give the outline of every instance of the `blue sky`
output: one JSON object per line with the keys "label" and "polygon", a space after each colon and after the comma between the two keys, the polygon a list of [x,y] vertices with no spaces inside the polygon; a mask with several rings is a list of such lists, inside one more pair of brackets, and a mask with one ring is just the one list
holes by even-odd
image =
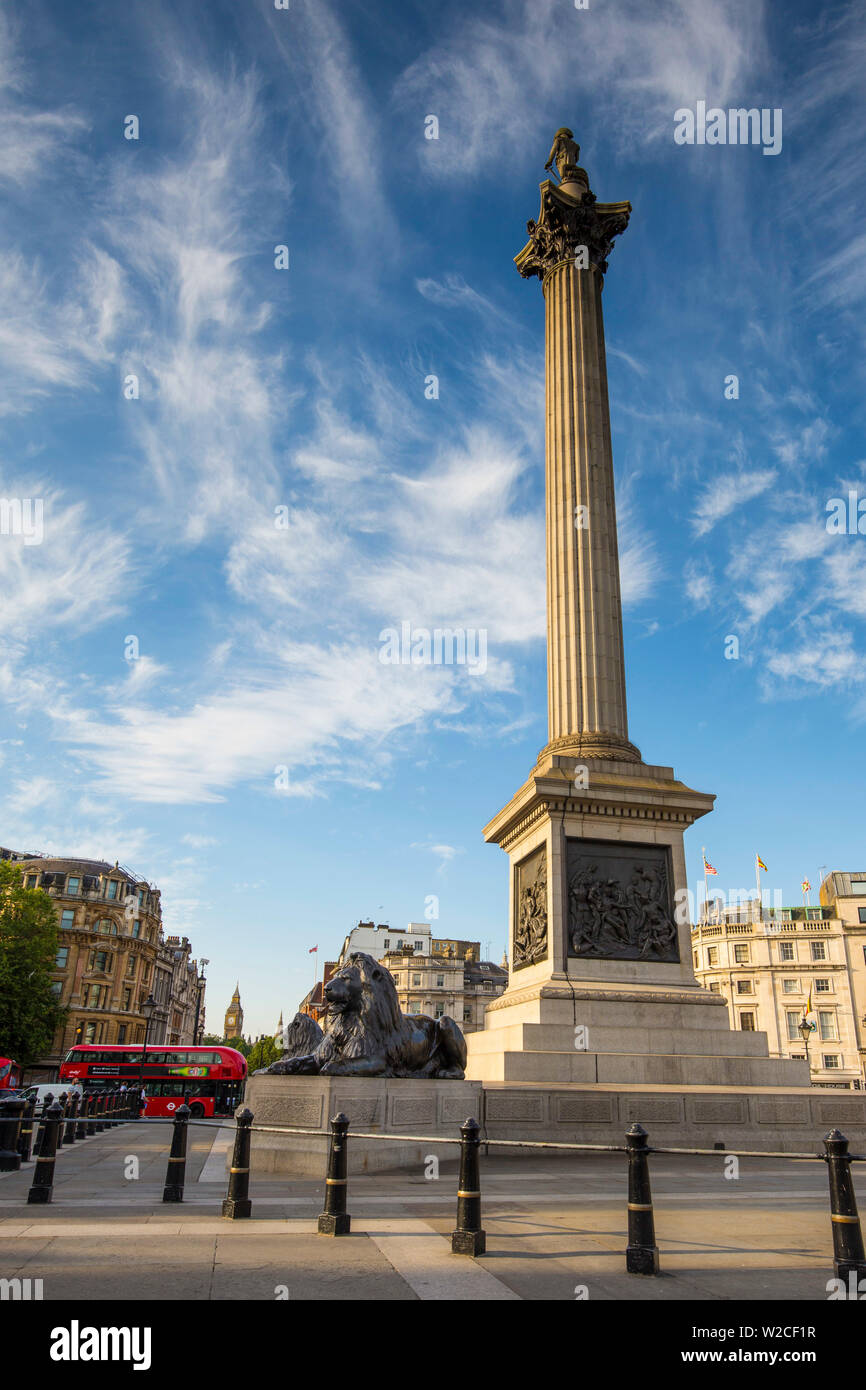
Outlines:
{"label": "blue sky", "polygon": [[[613,252],[604,297],[620,530],[631,736],[648,761],[672,764],[686,783],[717,794],[716,810],[686,836],[693,887],[704,843],[724,891],[750,887],[756,850],[786,903],[820,867],[864,868],[866,536],[827,533],[827,500],[865,490],[863,338],[866,256],[862,194],[866,17],[856,6],[697,0],[488,3],[233,3],[38,4],[0,10],[0,497],[44,499],[43,544],[0,535],[0,842],[18,848],[118,858],[162,887],[165,923],[209,959],[208,1023],[217,1028],[238,977],[250,1033],[271,1029],[313,981],[311,946],[330,957],[359,916],[404,925],[436,894],[441,934],[479,938],[498,960],[506,943],[506,859],[480,830],[523,781],[546,738],[543,540],[543,295],[514,270],[555,128],[571,125],[598,198],[633,202],[632,222]],[[382,665],[378,633],[401,623],[487,629],[488,670]],[[711,105],[783,108],[783,150],[674,144],[674,111]],[[739,400],[723,398],[727,374],[739,376]],[[123,138],[127,115],[139,116],[140,139]],[[290,269],[274,269],[278,244],[289,246]],[[439,118],[439,140],[424,139],[427,115]],[[424,398],[429,373],[439,376],[439,399]],[[139,377],[139,399],[123,396],[128,374]]]}

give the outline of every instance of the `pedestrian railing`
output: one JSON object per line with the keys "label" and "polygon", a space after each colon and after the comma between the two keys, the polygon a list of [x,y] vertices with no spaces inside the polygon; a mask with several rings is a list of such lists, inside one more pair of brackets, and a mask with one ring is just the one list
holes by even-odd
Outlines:
{"label": "pedestrian railing", "polygon": [[[852,1162],[866,1162],[866,1155],[849,1153],[849,1140],[836,1128],[823,1137],[824,1153],[650,1146],[645,1128],[636,1123],[626,1132],[624,1144],[587,1144],[558,1141],[482,1139],[478,1121],[470,1117],[460,1126],[456,1221],[450,1240],[453,1253],[477,1256],[486,1252],[486,1234],[482,1226],[480,1148],[497,1149],[625,1154],[627,1162],[627,1240],[624,1266],[629,1273],[651,1277],[661,1272],[649,1173],[652,1155],[772,1158],[826,1163],[828,1173],[834,1272],[841,1279],[866,1277],[866,1257],[851,1171]],[[328,1130],[254,1124],[254,1114],[245,1106],[235,1114],[236,1128],[226,1196],[222,1204],[222,1216],[232,1220],[250,1218],[253,1208],[249,1193],[251,1140],[253,1132],[328,1139],[324,1205],[318,1220],[318,1233],[336,1237],[350,1234],[348,1159],[350,1119],[342,1113],[332,1118]],[[33,1151],[36,1161],[28,1203],[51,1203],[57,1147],[103,1129],[138,1116],[138,1093],[104,1092],[79,1096],[46,1096],[39,1119],[40,1129]],[[226,1120],[192,1120],[188,1105],[182,1104],[172,1119],[152,1119],[149,1124],[173,1128],[163,1195],[164,1203],[183,1202],[189,1126],[223,1129]],[[16,1170],[28,1158],[34,1121],[34,1103],[15,1099],[0,1102],[0,1172]],[[352,1139],[453,1146],[457,1137],[357,1132]]]}

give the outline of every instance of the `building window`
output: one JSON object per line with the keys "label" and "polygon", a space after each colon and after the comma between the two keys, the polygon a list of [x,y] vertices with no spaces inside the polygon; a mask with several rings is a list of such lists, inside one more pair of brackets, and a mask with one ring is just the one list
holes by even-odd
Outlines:
{"label": "building window", "polygon": [[851,883],[851,895],[863,896],[866,895],[866,880],[856,879],[852,878]]}
{"label": "building window", "polygon": [[117,1041],[120,1045],[126,1041],[127,1025],[123,1024],[118,1026],[118,1032]]}
{"label": "building window", "polygon": [[384,949],[386,950],[390,949],[390,939],[385,938],[384,943]]}
{"label": "building window", "polygon": [[150,967],[149,962],[144,962],[142,970],[142,981],[145,982],[149,979]]}
{"label": "building window", "polygon": [[699,968],[699,957],[696,949],[693,953],[693,965],[696,970]]}
{"label": "building window", "polygon": [[838,1036],[835,1013],[831,1011],[818,1011],[819,1029],[821,1040],[836,1040]]}
{"label": "building window", "polygon": [[[131,1002],[131,988],[125,988],[123,992],[122,1003],[122,1008],[126,1011],[130,1010]],[[233,1023],[233,1020],[229,1021]]]}
{"label": "building window", "polygon": [[858,910],[858,918],[860,923],[866,924],[866,908],[860,907]]}
{"label": "building window", "polygon": [[99,1006],[101,991],[99,985],[91,985],[89,988],[87,1006],[91,1008],[95,1008]]}
{"label": "building window", "polygon": [[132,930],[132,936],[137,939],[140,935],[141,924],[139,920],[134,920]]}
{"label": "building window", "polygon": [[67,891],[68,895],[77,895],[80,887],[80,877],[69,877],[67,884]]}
{"label": "building window", "polygon": [[789,1041],[800,1041],[799,1026],[801,1019],[801,1015],[797,1012],[787,1010],[786,1014],[787,1036]]}
{"label": "building window", "polygon": [[91,968],[95,969],[101,972],[105,973],[107,968],[108,953],[100,950],[93,953],[93,964]]}
{"label": "building window", "polygon": [[741,979],[736,982],[737,989],[737,993],[741,995],[749,995],[753,993],[753,982],[750,980],[745,980]]}
{"label": "building window", "polygon": [[831,983],[829,978],[815,978],[814,983],[815,993],[829,993],[831,988]]}
{"label": "building window", "polygon": [[444,978],[444,974],[438,974],[436,978],[436,987],[440,988],[444,987],[445,980]]}
{"label": "building window", "polygon": [[85,1042],[88,1044],[93,1044],[96,1039],[96,1025],[93,1021],[86,1024],[85,1031]]}
{"label": "building window", "polygon": [[434,1017],[438,1019],[444,1016],[444,1004],[440,1003],[436,1003],[435,1008]]}
{"label": "building window", "polygon": [[75,913],[74,909],[62,910],[61,917],[61,921],[60,925],[62,929],[72,929],[74,922]]}
{"label": "building window", "polygon": [[62,970],[66,968],[68,963],[69,949],[66,945],[58,948],[55,960],[55,967]]}
{"label": "building window", "polygon": [[711,992],[719,994],[721,993],[721,983],[716,981],[710,983],[709,988]]}
{"label": "building window", "polygon": [[741,1011],[740,1016],[740,1027],[741,1031],[756,1031],[755,1016],[754,1012]]}
{"label": "building window", "polygon": [[779,957],[781,961],[792,961],[795,959],[794,950],[794,943],[790,942],[781,942],[779,945]]}
{"label": "building window", "polygon": [[749,962],[750,956],[748,944],[743,943],[739,943],[734,945],[734,959],[736,963],[740,964]]}
{"label": "building window", "polygon": [[783,993],[788,994],[795,994],[800,992],[800,987],[798,979],[784,979],[782,983]]}
{"label": "building window", "polygon": [[410,1002],[408,1006],[408,1014],[420,1014],[421,1010],[421,1006],[420,1002]]}
{"label": "building window", "polygon": [[826,959],[826,943],[822,941],[810,941],[811,957],[813,961],[822,961]]}
{"label": "building window", "polygon": [[709,967],[714,967],[718,965],[718,947],[709,947],[707,952],[708,964]]}
{"label": "building window", "polygon": [[825,1070],[833,1070],[840,1069],[840,1059],[838,1054],[823,1054],[823,1065]]}
{"label": "building window", "polygon": [[117,895],[118,883],[114,880],[109,880],[107,886],[107,897],[110,901],[116,899]]}
{"label": "building window", "polygon": [[414,942],[414,950],[416,953],[422,951],[424,942],[420,941]]}
{"label": "building window", "polygon": [[35,889],[37,882],[37,874],[31,874],[27,876],[26,885],[27,889]]}
{"label": "building window", "polygon": [[420,986],[421,982],[421,978],[420,974],[413,974],[412,978],[412,982],[413,986]]}
{"label": "building window", "polygon": [[62,991],[62,982],[51,982],[50,988],[53,995],[59,999]]}
{"label": "building window", "polygon": [[128,962],[127,973],[128,976],[134,976],[136,968],[136,962],[135,957],[130,957]]}
{"label": "building window", "polygon": [[470,1007],[464,1007],[463,1016],[463,1022],[470,1021],[472,1016]]}

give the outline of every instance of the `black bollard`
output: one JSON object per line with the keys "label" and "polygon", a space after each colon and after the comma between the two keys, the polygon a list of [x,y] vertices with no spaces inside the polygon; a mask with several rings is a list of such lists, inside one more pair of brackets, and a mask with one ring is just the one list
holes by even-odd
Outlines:
{"label": "black bollard", "polygon": [[37,1158],[41,1148],[42,1141],[44,1136],[48,1113],[51,1107],[54,1103],[54,1096],[49,1091],[44,1098],[41,1111],[38,1120],[38,1127],[34,1144],[33,1157]]}
{"label": "black bollard", "polygon": [[18,1149],[22,1163],[30,1161],[34,1121],[34,1116],[36,1104],[36,1098],[34,1094],[25,1104],[25,1108],[22,1115]]}
{"label": "black bollard", "polygon": [[222,1216],[231,1219],[248,1218],[251,1214],[251,1202],[249,1198],[249,1173],[251,1138],[251,1128],[254,1118],[253,1113],[246,1107],[237,1112],[236,1117],[237,1125],[227,1193],[222,1205]]}
{"label": "black bollard", "polygon": [[28,1193],[28,1204],[46,1204],[52,1201],[53,1186],[57,1140],[62,1118],[61,1106],[55,1102],[51,1107],[43,1122],[43,1131],[31,1188]]}
{"label": "black bollard", "polygon": [[479,1159],[480,1149],[480,1128],[476,1120],[470,1117],[461,1125],[461,1140],[456,1229],[452,1234],[451,1245],[453,1253],[476,1256],[486,1253],[486,1234],[481,1226],[481,1204]]}
{"label": "black bollard", "polygon": [[78,1091],[72,1091],[70,1096],[67,1110],[68,1120],[65,1128],[64,1139],[64,1144],[67,1145],[74,1143],[76,1138],[76,1120],[78,1111],[79,1095]]}
{"label": "black bollard", "polygon": [[633,1124],[626,1135],[628,1163],[628,1239],[626,1254],[626,1272],[644,1275],[656,1275],[659,1271],[659,1252],[655,1241],[653,1212],[648,1161],[650,1151],[647,1144],[647,1133],[640,1124]]}
{"label": "black bollard", "polygon": [[866,1260],[862,1234],[851,1173],[851,1159],[848,1152],[849,1142],[838,1129],[832,1129],[824,1139],[829,1177],[831,1217],[834,1251],[834,1270],[837,1278],[846,1279],[853,1271],[858,1279],[866,1274]]}
{"label": "black bollard", "polygon": [[90,1092],[87,1097],[87,1120],[86,1131],[88,1136],[92,1136],[96,1134],[96,1104],[98,1098],[96,1092]]}
{"label": "black bollard", "polygon": [[183,1201],[188,1128],[190,1111],[188,1106],[184,1104],[178,1108],[174,1118],[170,1154],[168,1160],[163,1197],[163,1203],[177,1203]]}
{"label": "black bollard", "polygon": [[330,1138],[324,1210],[318,1219],[318,1233],[333,1236],[346,1235],[350,1233],[351,1218],[347,1211],[347,1135],[349,1121],[345,1114],[341,1113],[332,1119],[330,1126]]}
{"label": "black bollard", "polygon": [[64,1091],[59,1095],[58,1100],[64,1120],[64,1124],[60,1128],[58,1132],[57,1147],[58,1152],[63,1147],[64,1139],[65,1122],[67,1114],[69,1099],[68,1093]]}
{"label": "black bollard", "polygon": [[87,1112],[88,1096],[86,1092],[82,1091],[79,1096],[79,1101],[78,1120],[76,1128],[76,1140],[83,1140],[87,1135]]}
{"label": "black bollard", "polygon": [[0,1102],[0,1172],[19,1171],[21,1164],[21,1157],[19,1149],[19,1141],[22,1117],[27,1104],[24,1099],[14,1097]]}

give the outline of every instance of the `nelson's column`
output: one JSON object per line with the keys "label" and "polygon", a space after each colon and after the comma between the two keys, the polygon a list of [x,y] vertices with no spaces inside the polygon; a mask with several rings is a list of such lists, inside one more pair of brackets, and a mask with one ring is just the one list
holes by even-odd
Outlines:
{"label": "nelson's column", "polygon": [[[678,782],[671,767],[645,764],[628,733],[614,486],[601,293],[614,239],[628,227],[631,205],[596,201],[570,130],[559,130],[546,167],[556,164],[560,182],[542,182],[539,220],[527,222],[529,240],[514,260],[523,278],[540,278],[546,306],[546,543],[549,739],[528,779],[483,833],[510,855],[510,978],[508,990],[487,1008],[484,1030],[468,1035],[468,1078],[490,1081],[733,1086],[807,1086],[804,1063],[769,1057],[766,1034],[731,1031],[724,999],[700,989],[693,973],[683,832],[712,808],[714,798]],[[660,672],[660,688],[677,674]]]}

